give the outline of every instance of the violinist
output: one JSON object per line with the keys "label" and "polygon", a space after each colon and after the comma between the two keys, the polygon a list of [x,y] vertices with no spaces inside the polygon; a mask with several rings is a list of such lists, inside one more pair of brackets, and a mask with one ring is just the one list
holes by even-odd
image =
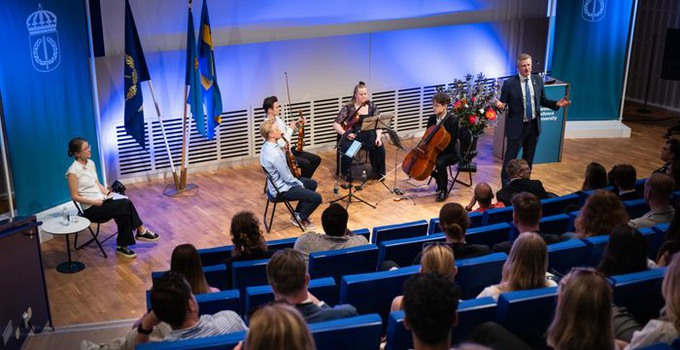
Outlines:
{"label": "violinist", "polygon": [[[306,121],[303,117],[286,125],[280,117],[281,109],[281,105],[276,96],[269,96],[264,99],[263,104],[263,109],[266,114],[266,118],[274,121],[281,131],[283,137],[278,142],[282,149],[286,147],[291,147],[286,143],[291,141],[293,133],[303,126]],[[321,158],[315,154],[303,151],[298,151],[294,146],[291,149],[297,163],[301,170],[301,177],[311,178],[320,164]]]}
{"label": "violinist", "polygon": [[[459,127],[458,118],[451,112],[446,110],[452,100],[447,93],[439,92],[432,97],[432,103],[434,114],[429,117],[427,124],[427,128],[440,123],[443,119],[443,127],[451,135],[451,139],[448,145],[437,155],[435,163],[435,168],[431,175],[436,181],[438,194],[436,198],[436,202],[442,202],[448,197],[448,166],[455,164],[459,161],[458,142],[458,133]],[[444,118],[448,115],[448,118]]]}
{"label": "violinist", "polygon": [[379,115],[378,109],[376,105],[368,100],[368,91],[364,82],[360,81],[354,88],[352,100],[343,106],[332,126],[340,136],[339,148],[342,153],[340,164],[340,171],[342,176],[348,181],[352,181],[351,168],[352,158],[344,155],[355,140],[362,144],[362,148],[368,151],[372,169],[370,179],[381,179],[385,174],[385,149],[381,140],[382,130],[380,129],[361,132],[361,127],[364,117]]}

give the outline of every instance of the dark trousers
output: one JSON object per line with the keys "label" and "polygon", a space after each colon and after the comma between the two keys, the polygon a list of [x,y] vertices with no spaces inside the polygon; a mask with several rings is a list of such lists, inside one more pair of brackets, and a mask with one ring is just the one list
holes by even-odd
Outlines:
{"label": "dark trousers", "polygon": [[435,169],[431,175],[436,181],[438,189],[448,190],[448,167],[458,162],[459,158],[455,151],[445,153],[440,153],[437,157],[435,161]]}
{"label": "dark trousers", "polygon": [[538,128],[538,123],[537,119],[533,119],[532,121],[523,123],[522,135],[517,139],[507,139],[507,146],[501,171],[501,177],[503,184],[507,183],[509,180],[509,175],[505,172],[509,160],[517,158],[521,147],[523,153],[522,155],[522,159],[526,160],[529,166],[532,167],[537,143],[539,135]]}
{"label": "dark trousers", "polygon": [[308,178],[312,178],[321,161],[321,159],[318,155],[311,153],[303,151],[299,152],[293,148],[293,153],[296,159],[296,161],[301,170],[301,177]]}
{"label": "dark trousers", "polygon": [[133,230],[143,224],[132,202],[128,199],[118,199],[104,202],[102,206],[91,206],[83,212],[85,217],[94,222],[103,222],[112,219],[116,222],[118,232],[117,241],[117,246],[127,246],[136,244],[133,234]]}
{"label": "dark trousers", "polygon": [[520,338],[502,326],[494,322],[487,322],[481,324],[474,329],[469,340],[475,343],[489,347],[496,350],[530,350],[533,348],[530,346]]}
{"label": "dark trousers", "polygon": [[296,186],[281,194],[283,198],[290,201],[297,200],[298,202],[295,210],[300,216],[301,220],[307,220],[314,211],[322,202],[322,196],[315,192],[317,185],[317,181],[307,178],[301,177],[299,180],[303,183],[304,187]]}
{"label": "dark trousers", "polygon": [[[369,152],[369,157],[372,169],[372,176],[377,178],[384,176],[386,172],[385,157],[385,150],[384,145],[378,147],[375,145],[376,137],[375,131],[357,133],[356,141],[362,143],[361,148]],[[340,146],[339,148],[343,155],[341,156],[340,163],[341,174],[345,176],[351,177],[351,167],[353,159],[344,155],[354,141],[343,138],[340,142]]]}

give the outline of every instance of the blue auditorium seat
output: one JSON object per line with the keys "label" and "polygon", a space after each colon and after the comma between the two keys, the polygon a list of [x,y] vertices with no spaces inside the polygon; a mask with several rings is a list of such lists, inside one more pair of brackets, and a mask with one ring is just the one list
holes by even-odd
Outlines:
{"label": "blue auditorium seat", "polygon": [[414,237],[427,235],[428,231],[428,222],[424,220],[418,220],[420,221],[409,222],[400,224],[379,226],[373,228],[371,240],[371,243],[378,245],[385,240],[390,240]]}
{"label": "blue auditorium seat", "polygon": [[352,230],[353,234],[358,235],[364,236],[369,243],[370,241],[370,230],[367,228],[362,228],[360,229]]}
{"label": "blue auditorium seat", "polygon": [[[468,213],[469,221],[470,219],[470,224],[469,228],[479,227],[485,225],[484,221],[484,217],[483,213],[477,212]],[[429,234],[439,233],[442,232],[441,228],[439,224],[439,218],[431,218],[429,224]]]}
{"label": "blue auditorium seat", "polygon": [[521,337],[528,337],[530,338],[544,335],[553,318],[556,305],[557,293],[557,287],[545,288],[510,292],[500,294],[497,305],[497,321],[502,325],[512,332]]}
{"label": "blue auditorium seat", "polygon": [[349,248],[311,253],[309,257],[309,274],[312,279],[324,277],[332,277],[339,282],[342,275],[375,272],[377,267],[379,250],[377,246],[373,244],[368,244]]}
{"label": "blue auditorium seat", "polygon": [[489,225],[499,223],[505,223],[512,222],[513,218],[513,210],[511,206],[509,207],[490,209],[484,212],[484,217],[485,217],[484,221],[485,225]]}
{"label": "blue auditorium seat", "polygon": [[572,239],[567,241],[551,244],[547,246],[548,250],[549,265],[549,269],[557,271],[559,274],[563,275],[569,272],[572,267],[582,266],[585,265],[589,255],[590,247],[582,241],[578,239]]}
{"label": "blue auditorium seat", "polygon": [[491,247],[498,243],[506,241],[509,239],[509,234],[511,226],[509,223],[501,223],[491,224],[476,228],[468,229],[465,237],[467,244],[480,244],[487,245]]}
{"label": "blue auditorium seat", "polygon": [[391,260],[395,262],[400,266],[409,266],[413,264],[416,256],[421,252],[424,245],[434,242],[445,242],[445,236],[442,232],[435,234],[431,234],[426,236],[393,240],[380,242],[378,262],[381,263],[386,260]]}
{"label": "blue auditorium seat", "polygon": [[545,217],[560,214],[564,214],[566,208],[572,205],[578,205],[580,201],[580,196],[574,193],[558,197],[545,199],[541,199],[542,212],[542,216]]}
{"label": "blue auditorium seat", "polygon": [[289,238],[281,239],[269,241],[268,240],[266,244],[269,250],[281,250],[287,248],[293,248],[295,242],[297,238],[296,237],[293,237]]}
{"label": "blue auditorium seat", "polygon": [[136,345],[135,349],[140,350],[186,350],[215,350],[232,349],[241,341],[245,339],[246,333],[245,331],[240,331],[223,335],[177,341],[161,342],[150,342]]}
{"label": "blue auditorium seat", "polygon": [[666,268],[658,268],[640,272],[610,277],[613,285],[613,289],[614,303],[619,306],[625,306],[635,317],[642,325],[646,324],[650,319],[659,317],[659,309],[664,306],[664,301],[661,291],[661,285]]}
{"label": "blue auditorium seat", "polygon": [[644,214],[651,210],[649,206],[646,202],[642,197],[641,199],[628,200],[623,202],[624,206],[626,209],[630,218],[633,219],[641,217]]}
{"label": "blue auditorium seat", "polygon": [[375,314],[367,314],[343,319],[309,324],[309,329],[312,334],[317,349],[332,350],[344,350],[348,349],[357,350],[374,350],[379,349],[381,339],[382,325],[382,321],[379,315]]}
{"label": "blue auditorium seat", "polygon": [[[467,340],[475,327],[485,322],[491,321],[495,321],[497,312],[495,300],[489,296],[484,298],[465,300],[461,300],[458,307],[458,324],[453,328],[452,335],[452,344],[463,342]],[[404,328],[403,322],[404,318],[404,311],[395,311],[390,313],[387,325],[387,337],[386,350],[400,350],[413,349],[413,344],[411,332]]]}
{"label": "blue auditorium seat", "polygon": [[456,263],[458,270],[455,280],[462,289],[462,299],[468,299],[475,298],[485,287],[499,283],[501,279],[502,269],[503,265],[507,259],[506,253],[494,253],[484,256],[457,260]]}
{"label": "blue auditorium seat", "polygon": [[648,258],[653,259],[651,260],[656,260],[657,254],[662,244],[663,244],[665,232],[660,230],[655,229],[653,228],[643,228],[639,229],[642,235],[646,237],[649,243],[648,248]]}
{"label": "blue auditorium seat", "polygon": [[675,206],[680,198],[680,191],[675,191],[671,193],[670,204],[674,206]]}
{"label": "blue auditorium seat", "polygon": [[257,260],[243,261],[232,262],[232,278],[233,288],[241,291],[245,291],[245,288],[249,286],[255,286],[268,284],[266,273],[266,266],[269,259],[261,259]]}
{"label": "blue auditorium seat", "polygon": [[634,187],[636,191],[636,194],[638,194],[639,198],[643,198],[644,194],[644,186],[647,180],[647,178],[642,178],[635,181]]}
{"label": "blue auditorium seat", "polygon": [[228,245],[226,246],[222,246],[209,248],[199,249],[197,251],[201,260],[202,266],[209,266],[214,265],[223,264],[226,259],[232,255],[233,245]]}
{"label": "blue auditorium seat", "polygon": [[657,343],[651,345],[640,348],[637,349],[640,350],[670,350],[677,349],[677,348],[672,346],[665,343]]}
{"label": "blue auditorium seat", "polygon": [[[220,311],[227,310],[231,310],[241,315],[241,302],[239,290],[227,290],[218,292],[201,294],[195,295],[199,308],[199,315],[210,314],[214,314]],[[146,290],[146,302],[147,310],[151,310],[150,290]]]}
{"label": "blue auditorium seat", "polygon": [[382,318],[386,320],[392,301],[396,296],[401,295],[404,281],[413,275],[419,272],[420,266],[417,265],[401,268],[395,270],[353,275],[342,276],[339,304],[350,304],[354,306],[360,314],[376,313],[380,314]]}
{"label": "blue auditorium seat", "polygon": [[[309,281],[308,291],[318,299],[332,306],[336,305],[338,300],[338,287],[332,277],[326,277],[328,278],[313,279]],[[244,296],[245,303],[244,308],[244,316],[246,316],[253,308],[265,303],[273,301],[274,297],[272,289],[270,285],[264,285],[260,286],[252,286],[246,288]]]}
{"label": "blue auditorium seat", "polygon": [[586,260],[586,266],[596,267],[600,261],[605,248],[609,240],[609,235],[602,235],[598,236],[592,236],[581,240],[589,247],[588,256]]}
{"label": "blue auditorium seat", "polygon": [[[226,267],[223,263],[218,265],[211,265],[209,266],[205,265],[202,267],[207,283],[211,286],[217,288],[221,290],[226,290],[230,288],[227,284],[226,273]],[[151,273],[152,280],[158,278],[162,277],[167,271],[155,271]]]}
{"label": "blue auditorium seat", "polygon": [[560,235],[570,230],[570,225],[571,217],[566,214],[558,214],[550,216],[545,216],[539,221],[540,229],[541,233],[546,234],[555,234]]}

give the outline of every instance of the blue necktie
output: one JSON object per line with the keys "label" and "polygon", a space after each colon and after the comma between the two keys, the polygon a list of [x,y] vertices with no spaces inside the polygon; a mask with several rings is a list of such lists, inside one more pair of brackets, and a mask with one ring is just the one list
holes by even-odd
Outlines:
{"label": "blue necktie", "polygon": [[525,117],[525,121],[531,121],[533,118],[533,114],[531,100],[531,93],[529,85],[529,78],[525,78],[525,109],[526,113]]}

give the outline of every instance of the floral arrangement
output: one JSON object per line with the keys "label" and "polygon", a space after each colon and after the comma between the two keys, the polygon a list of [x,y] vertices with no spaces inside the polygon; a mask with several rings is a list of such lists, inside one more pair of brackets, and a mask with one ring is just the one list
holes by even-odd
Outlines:
{"label": "floral arrangement", "polygon": [[478,73],[475,79],[471,74],[466,75],[465,80],[455,79],[452,87],[443,91],[450,95],[453,103],[453,112],[459,119],[460,127],[469,129],[475,137],[482,135],[485,129],[495,121],[499,112],[495,106],[495,100],[501,86],[495,81],[489,83],[483,73]]}

